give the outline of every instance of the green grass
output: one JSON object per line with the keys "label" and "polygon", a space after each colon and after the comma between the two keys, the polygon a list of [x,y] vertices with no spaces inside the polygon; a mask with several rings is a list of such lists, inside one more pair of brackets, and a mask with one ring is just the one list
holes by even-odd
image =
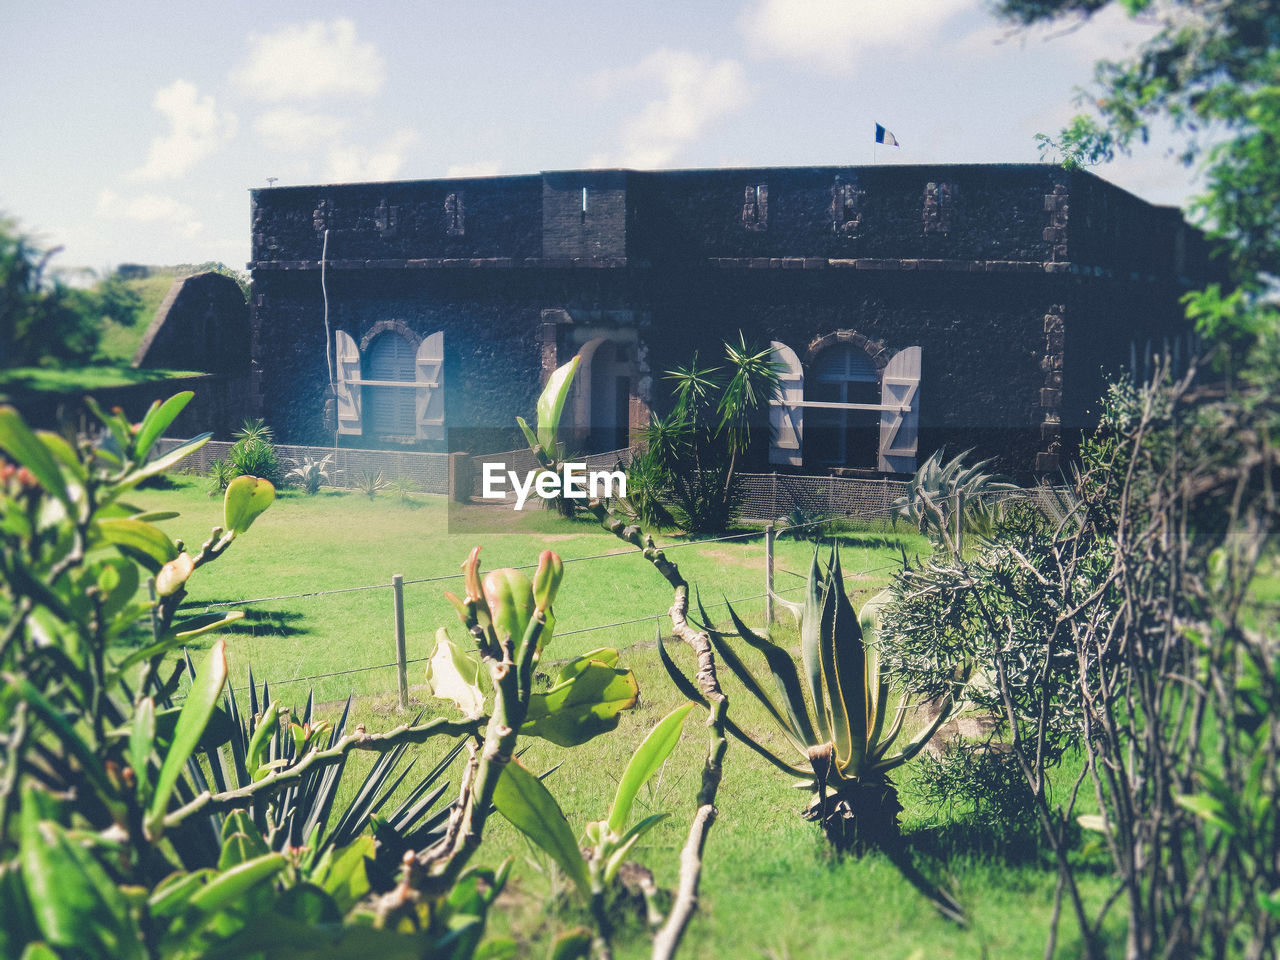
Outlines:
{"label": "green grass", "polygon": [[127,326],[104,321],[97,355],[105,361],[128,365],[132,360],[158,309],[177,277],[171,273],[158,273],[147,277],[126,281],[126,285],[140,296],[143,304],[133,325]]}
{"label": "green grass", "polygon": [[41,367],[12,368],[0,371],[0,391],[52,393],[72,392],[161,381],[173,378],[203,376],[199,371],[174,371],[151,369],[140,370],[131,368],[127,362],[117,364],[99,364],[74,367],[47,368]]}
{"label": "green grass", "polygon": [[[1055,876],[1042,850],[1009,850],[958,812],[932,808],[912,794],[910,766],[901,776],[904,834],[919,870],[957,896],[970,918],[964,929],[942,918],[884,855],[831,858],[815,826],[798,817],[805,797],[763,760],[731,740],[705,860],[700,903],[681,955],[703,958],[839,957],[1020,960],[1043,953]],[[409,579],[453,576],[472,544],[482,544],[484,568],[531,563],[546,545],[569,559],[614,552],[622,555],[570,563],[556,605],[558,631],[544,655],[544,665],[602,645],[619,647],[641,686],[640,704],[622,717],[619,729],[571,751],[529,738],[524,763],[538,772],[563,763],[547,782],[575,830],[604,815],[628,756],[650,726],[681,700],[658,661],[652,635],[671,593],[647,562],[593,524],[565,521],[543,511],[518,516],[487,507],[451,513],[439,498],[419,497],[414,505],[325,490],[314,498],[289,490],[221,560],[197,572],[190,582],[193,612],[220,601],[328,591],[387,582],[397,571]],[[391,592],[384,588],[250,603],[228,646],[234,683],[243,684],[250,665],[286,703],[303,704],[309,684],[278,681],[392,661]],[[518,939],[520,956],[545,957],[556,934],[586,919],[554,868],[498,816],[491,818],[475,863],[492,866],[513,857],[513,876],[489,932]],[[695,712],[674,755],[638,800],[635,818],[660,810],[672,813],[635,852],[664,890],[673,888],[706,752],[706,733]],[[672,557],[708,601],[759,594],[763,587],[761,540],[680,546],[680,538],[666,537]],[[410,718],[395,709],[393,669],[326,678],[315,683],[319,716],[335,719],[349,690],[358,693],[351,721],[380,731]],[[902,547],[912,554],[928,549],[922,538],[882,531],[844,533],[842,557],[857,602],[883,584]],[[132,499],[150,509],[180,509],[182,516],[165,524],[170,533],[197,545],[220,518],[222,503],[203,494],[203,479],[180,476],[172,489],[141,491]],[[459,588],[457,579],[406,586],[409,657],[426,657],[438,626],[462,633],[441,591]],[[734,720],[781,752],[787,750],[759,706],[726,679]],[[777,547],[778,586],[800,585],[812,545],[783,540]],[[635,923],[621,930],[615,952],[620,959],[648,956],[649,936]],[[356,792],[374,757],[359,753],[351,757],[338,802]],[[426,696],[419,662],[410,666],[412,708],[438,713],[442,706]],[[1107,871],[1099,858],[1096,872],[1084,871],[1084,896],[1095,905],[1105,896]],[[1076,957],[1080,947],[1070,917],[1064,914],[1057,956]],[[425,770],[449,745],[432,743],[411,750]],[[753,600],[739,605],[749,622],[760,623],[762,604]],[[571,632],[631,618],[644,621],[599,631]],[[794,629],[781,628],[779,642],[795,644]],[[1061,790],[1076,770],[1055,770]],[[690,652],[675,647],[675,657],[689,667]]]}
{"label": "green grass", "polygon": [[[474,545],[481,544],[483,569],[532,564],[547,546],[569,561],[556,606],[557,626],[548,657],[561,660],[601,646],[621,648],[650,641],[671,600],[666,585],[638,553],[587,521],[566,521],[546,511],[514,512],[492,507],[447,508],[443,498],[419,496],[407,505],[385,492],[372,501],[361,494],[324,489],[314,498],[288,489],[222,560],[198,571],[188,584],[192,614],[229,601],[262,600],[241,606],[247,616],[233,627],[229,653],[234,684],[242,685],[251,666],[256,677],[278,682],[394,662],[394,637],[391,577],[403,574],[408,659],[426,658],[442,625],[460,637],[461,627],[443,592],[460,592],[460,564]],[[763,538],[686,547],[681,538],[663,537],[687,577],[700,588],[709,613],[723,617],[725,609],[711,604],[763,594]],[[854,593],[862,599],[884,586],[902,545],[910,552],[925,551],[927,542],[913,534],[872,533],[843,535],[842,560]],[[221,520],[222,500],[205,496],[203,479],[178,476],[175,489],[147,491],[133,498],[151,509],[180,511],[182,517],[162,524],[170,534],[197,546]],[[394,684],[394,670],[384,669],[316,681],[317,698],[328,699],[381,692]],[[776,552],[776,588],[796,597],[813,550],[810,544],[779,539]],[[748,620],[761,621],[763,600],[734,604]],[[416,683],[425,667],[411,663],[411,681]],[[639,621],[603,630],[586,629],[624,621]],[[578,562],[574,559],[601,554],[618,555]]]}

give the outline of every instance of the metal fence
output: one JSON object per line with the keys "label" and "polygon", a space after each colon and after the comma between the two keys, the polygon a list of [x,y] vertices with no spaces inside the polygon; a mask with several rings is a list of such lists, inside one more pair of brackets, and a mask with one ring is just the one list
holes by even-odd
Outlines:
{"label": "metal fence", "polygon": [[[370,450],[274,444],[285,471],[307,459],[320,460],[331,454],[326,486],[341,487],[354,487],[363,473],[381,473],[385,480],[408,479],[416,490],[424,493],[449,494],[449,454],[405,451]],[[180,468],[205,473],[212,462],[226,456],[233,443],[221,441],[210,441],[182,462]],[[162,453],[184,441],[165,438],[156,445]]]}
{"label": "metal fence", "polygon": [[[877,480],[828,476],[774,474],[743,474],[744,503],[741,515],[744,519],[770,521],[789,515],[797,508],[807,515],[875,520],[891,518],[893,503],[906,493],[908,482],[901,480]],[[997,491],[987,494],[991,499],[1000,501],[1029,499],[1052,519],[1062,520],[1062,494],[1066,488],[1043,486],[1040,487]]]}

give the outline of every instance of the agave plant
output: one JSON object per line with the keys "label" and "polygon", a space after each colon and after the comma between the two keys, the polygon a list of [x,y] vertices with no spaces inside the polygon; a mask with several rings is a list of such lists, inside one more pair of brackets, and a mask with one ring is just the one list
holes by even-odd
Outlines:
{"label": "agave plant", "polygon": [[320,460],[309,457],[292,462],[296,465],[288,473],[286,479],[301,483],[307,496],[317,494],[322,481],[329,481],[328,467],[333,458],[333,454],[328,454]]}
{"label": "agave plant", "polygon": [[[341,851],[372,827],[366,872],[375,891],[392,887],[405,850],[422,850],[441,835],[452,806],[448,804],[432,810],[448,788],[448,781],[437,783],[460,751],[464,741],[457,742],[391,811],[384,812],[391,797],[412,773],[417,761],[402,764],[407,743],[379,755],[358,790],[344,805],[334,808],[347,761],[317,769],[296,785],[252,806],[247,813],[266,847],[277,851],[300,850],[302,874],[323,867],[332,851]],[[213,790],[220,793],[249,786],[275,768],[291,766],[310,751],[330,748],[346,734],[351,701],[349,697],[336,723],[315,717],[313,692],[309,692],[303,711],[283,707],[263,682],[260,696],[250,671],[248,715],[243,713],[233,687],[227,685],[221,710],[210,727],[223,728],[185,766],[189,784],[179,784],[178,792]],[[166,835],[186,865],[192,869],[216,864],[227,827],[225,817],[215,814],[206,819],[194,818]]]}
{"label": "agave plant", "polygon": [[1017,486],[984,471],[993,462],[990,458],[967,467],[962,463],[971,452],[972,448],[943,463],[944,449],[939,449],[922,464],[908,484],[907,492],[890,506],[894,514],[908,519],[946,551],[947,556],[958,558],[962,555],[966,526],[981,534],[991,531],[1001,511],[990,495],[1004,491],[1019,490]]}
{"label": "agave plant", "polygon": [[[801,661],[798,665],[786,650],[750,629],[730,606],[729,610],[736,636],[764,655],[777,692],[771,695],[738,656],[724,633],[714,630],[699,602],[702,623],[721,659],[765,709],[799,756],[799,762],[787,762],[726,717],[725,730],[805,786],[814,794],[803,815],[819,823],[836,849],[861,851],[869,846],[889,843],[898,836],[901,807],[890,773],[917,754],[955,710],[969,676],[958,676],[936,715],[895,751],[894,747],[915,707],[913,696],[894,693],[881,673],[876,639],[880,608],[888,599],[887,591],[875,596],[857,614],[845,592],[837,553],[822,571],[815,551],[802,604],[781,601],[796,615],[801,639]],[[663,663],[685,696],[705,703],[696,686],[675,665],[659,642]]]}

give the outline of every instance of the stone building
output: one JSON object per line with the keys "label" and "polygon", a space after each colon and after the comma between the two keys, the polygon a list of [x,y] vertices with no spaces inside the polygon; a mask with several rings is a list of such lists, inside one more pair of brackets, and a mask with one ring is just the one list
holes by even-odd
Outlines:
{"label": "stone building", "polygon": [[937,446],[976,447],[1017,477],[1053,472],[1096,406],[1107,373],[1128,365],[1134,349],[1176,341],[1185,332],[1177,297],[1211,276],[1204,239],[1172,208],[1153,206],[1087,172],[1025,164],[734,169],[675,171],[581,170],[506,177],[275,188],[252,191],[252,406],[289,442],[490,452],[518,446],[512,418],[530,413],[545,374],[578,353],[583,362],[565,422],[581,450],[607,450],[625,446],[668,401],[661,373],[699,353],[705,362],[718,359],[727,338],[772,345],[785,370],[783,395],[773,406],[771,439],[752,454],[757,468],[904,474]]}

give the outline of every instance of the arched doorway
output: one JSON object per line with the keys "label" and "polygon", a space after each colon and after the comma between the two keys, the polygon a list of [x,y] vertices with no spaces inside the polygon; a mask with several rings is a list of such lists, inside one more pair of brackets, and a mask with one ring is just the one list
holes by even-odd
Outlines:
{"label": "arched doorway", "polygon": [[630,416],[633,365],[627,345],[602,337],[586,342],[579,351],[581,366],[574,388],[573,406],[575,426],[587,452],[599,452],[621,449],[629,446]]}
{"label": "arched doorway", "polygon": [[[807,412],[804,437],[806,462],[826,467],[876,468],[880,434],[880,414],[878,410],[854,410],[813,407]],[[880,375],[875,361],[859,345],[842,341],[826,349],[813,362],[810,373],[805,379],[805,400],[819,403],[866,404],[878,405],[881,401]]]}

